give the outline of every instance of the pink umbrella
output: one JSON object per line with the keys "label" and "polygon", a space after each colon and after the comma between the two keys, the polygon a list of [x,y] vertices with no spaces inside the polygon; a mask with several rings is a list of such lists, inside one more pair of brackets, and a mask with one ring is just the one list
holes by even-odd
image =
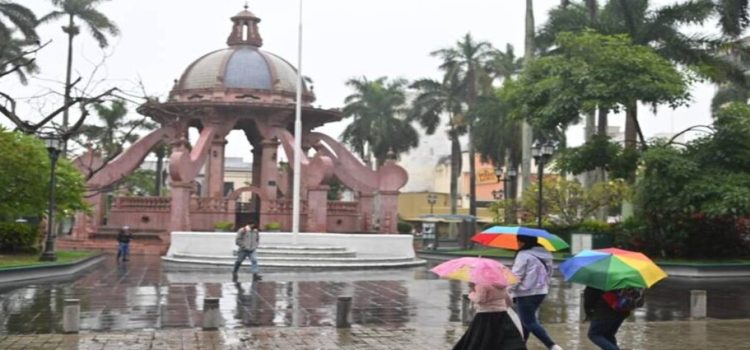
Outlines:
{"label": "pink umbrella", "polygon": [[463,258],[454,259],[444,262],[430,270],[442,278],[457,280],[479,284],[507,286],[518,283],[518,277],[513,274],[508,268],[501,263],[491,259],[472,257],[461,257]]}

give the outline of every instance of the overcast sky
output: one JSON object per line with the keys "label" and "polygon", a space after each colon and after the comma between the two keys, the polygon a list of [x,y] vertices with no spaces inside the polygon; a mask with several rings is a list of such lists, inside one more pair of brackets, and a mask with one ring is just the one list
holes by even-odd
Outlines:
{"label": "overcast sky", "polygon": [[[425,77],[440,78],[439,60],[428,55],[430,51],[454,45],[459,38],[469,31],[476,39],[488,41],[500,49],[510,42],[520,56],[523,52],[525,0],[304,0],[303,73],[313,79],[317,98],[316,104],[326,108],[342,107],[344,99],[350,92],[344,84],[348,78],[365,76],[372,79],[382,76],[415,79]],[[139,94],[138,81],[142,81],[149,95],[165,97],[177,78],[189,64],[204,54],[224,47],[231,28],[230,17],[242,10],[245,0],[115,0],[102,3],[100,10],[120,26],[121,36],[111,39],[111,47],[102,52],[85,29],[74,41],[74,66],[78,76],[90,77],[92,68],[106,55],[106,61],[97,73],[91,89],[104,89],[112,85]],[[249,0],[249,9],[262,19],[259,29],[264,41],[263,49],[277,54],[297,65],[297,0]],[[60,28],[62,21],[41,26],[40,33],[44,41],[51,39],[52,43],[37,55],[42,72],[25,87],[8,78],[0,85],[0,89],[15,96],[28,97],[47,93],[55,86],[60,92],[65,73],[66,39]],[[677,132],[693,124],[710,123],[709,106],[714,87],[697,83],[693,88],[694,101],[690,107],[673,111],[665,107],[660,108],[656,117],[646,109],[642,115],[642,126],[647,136],[662,132]],[[537,26],[545,21],[550,8],[559,4],[560,0],[534,0]],[[48,0],[16,0],[32,9],[40,17],[53,9]],[[32,115],[38,115],[37,110],[52,107],[48,99],[37,99],[34,105],[19,107]],[[318,129],[335,137],[343,130],[345,121]],[[242,147],[231,147],[239,137],[233,134],[227,152],[229,157],[243,155]],[[570,132],[571,144],[580,143],[582,131],[574,127]],[[614,117],[610,124],[622,125],[622,117]],[[654,4],[672,4],[673,0],[654,0]],[[447,145],[444,154],[451,152]]]}

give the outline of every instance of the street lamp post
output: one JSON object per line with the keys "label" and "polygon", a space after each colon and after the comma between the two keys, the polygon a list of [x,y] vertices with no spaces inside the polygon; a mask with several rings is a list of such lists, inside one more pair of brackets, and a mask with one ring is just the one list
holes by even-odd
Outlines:
{"label": "street lamp post", "polygon": [[56,170],[56,166],[58,158],[62,150],[62,141],[55,135],[50,133],[41,136],[45,143],[47,149],[51,164],[49,186],[49,200],[47,224],[47,234],[44,252],[43,253],[40,258],[41,261],[53,261],[57,260],[54,245],[54,240],[55,238],[53,229],[55,205]]}
{"label": "street lamp post", "polygon": [[555,150],[555,145],[550,141],[544,142],[540,141],[536,141],[532,147],[531,154],[538,166],[538,192],[537,223],[538,228],[542,228],[543,193],[543,179],[545,163],[551,158]]}
{"label": "street lamp post", "polygon": [[[509,184],[513,184],[516,177],[517,173],[516,169],[512,167],[508,169],[507,174],[503,177],[503,169],[498,166],[495,170],[495,174],[498,182],[503,182],[503,187],[502,192],[498,191],[492,191],[493,196],[496,200],[512,198],[509,194]],[[510,212],[506,207],[506,222],[509,222]]]}
{"label": "street lamp post", "polygon": [[437,200],[437,195],[432,193],[429,193],[427,196],[427,200],[430,206],[430,214],[433,214],[433,207]]}

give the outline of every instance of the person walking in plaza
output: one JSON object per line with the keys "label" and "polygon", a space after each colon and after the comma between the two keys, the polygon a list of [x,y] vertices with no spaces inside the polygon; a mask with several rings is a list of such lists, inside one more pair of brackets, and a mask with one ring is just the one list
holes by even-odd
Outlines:
{"label": "person walking in plaza", "polygon": [[588,333],[588,338],[596,345],[603,350],[620,350],[616,338],[616,334],[622,324],[634,308],[639,307],[643,305],[643,294],[642,290],[631,288],[610,291],[606,292],[596,288],[587,286],[584,290],[584,309],[586,316],[590,321],[590,325]]}
{"label": "person walking in plaza", "polygon": [[552,266],[552,254],[539,244],[536,237],[521,235],[517,236],[519,249],[515,257],[512,272],[519,277],[520,282],[512,287],[510,291],[514,298],[519,316],[523,325],[524,339],[528,341],[529,333],[534,334],[549,350],[562,350],[562,348],[553,341],[538,321],[536,313],[548,293]]}
{"label": "person walking in plaza", "polygon": [[498,285],[486,285],[469,283],[470,289],[469,298],[474,306],[476,313],[467,330],[458,343],[454,346],[452,350],[525,350],[526,346],[520,332],[508,314],[507,310],[512,305],[512,301],[505,287]]}
{"label": "person walking in plaza", "polygon": [[132,238],[132,234],[128,226],[123,226],[118,233],[117,238],[118,244],[117,261],[128,261],[129,253],[129,243]]}
{"label": "person walking in plaza", "polygon": [[259,245],[259,231],[256,225],[252,224],[253,225],[246,225],[239,230],[238,230],[235,242],[238,248],[237,253],[237,259],[234,266],[233,273],[233,281],[237,281],[239,269],[243,261],[248,257],[251,261],[251,271],[253,275],[253,280],[257,281],[261,279],[258,269],[257,255],[256,251]]}

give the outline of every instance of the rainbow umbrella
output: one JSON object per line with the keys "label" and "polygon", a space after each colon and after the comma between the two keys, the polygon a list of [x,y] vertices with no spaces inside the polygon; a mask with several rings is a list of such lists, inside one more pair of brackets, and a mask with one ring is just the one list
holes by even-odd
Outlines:
{"label": "rainbow umbrella", "polygon": [[641,253],[613,248],[593,250],[584,250],[562,263],[559,267],[563,274],[566,281],[578,283],[600,289],[605,291],[630,287],[639,288],[648,288],[659,281],[667,277],[667,274],[645,255]]}
{"label": "rainbow umbrella", "polygon": [[513,274],[511,270],[498,261],[479,257],[463,257],[443,262],[430,270],[442,278],[457,280],[479,284],[492,285],[492,284],[504,286],[512,285],[518,283],[518,277]]}
{"label": "rainbow umbrella", "polygon": [[558,236],[541,229],[537,229],[517,226],[493,226],[473,236],[471,240],[478,243],[487,246],[515,250],[519,249],[517,238],[518,235],[537,237],[537,242],[549,251],[556,251],[568,248],[568,244]]}

